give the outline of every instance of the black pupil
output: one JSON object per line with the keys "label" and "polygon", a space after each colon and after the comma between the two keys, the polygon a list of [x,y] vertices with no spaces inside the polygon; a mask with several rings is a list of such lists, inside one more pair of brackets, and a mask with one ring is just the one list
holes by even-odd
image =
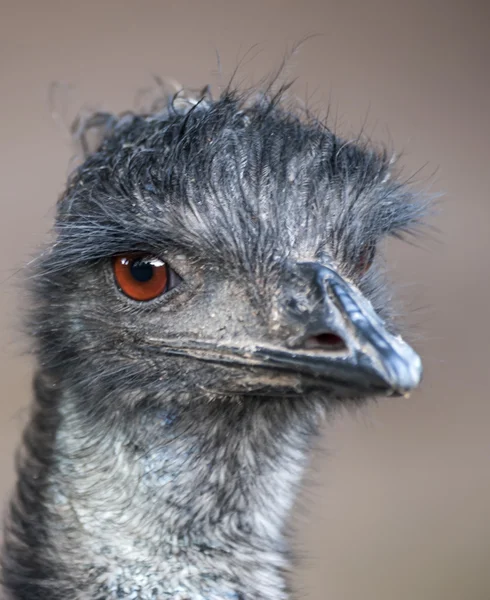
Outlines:
{"label": "black pupil", "polygon": [[133,261],[130,267],[131,274],[133,278],[137,281],[141,283],[145,283],[151,280],[153,276],[154,272],[154,268],[152,264],[147,260],[143,259],[140,259]]}

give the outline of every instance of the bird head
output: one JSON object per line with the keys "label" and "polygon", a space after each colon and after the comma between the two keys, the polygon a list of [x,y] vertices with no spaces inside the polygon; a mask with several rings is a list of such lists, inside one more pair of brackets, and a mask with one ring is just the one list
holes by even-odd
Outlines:
{"label": "bird head", "polygon": [[281,396],[306,397],[312,394],[327,400],[360,399],[370,396],[407,394],[420,383],[422,361],[396,331],[389,318],[389,296],[380,276],[378,246],[386,236],[402,234],[418,223],[424,210],[421,202],[392,176],[389,157],[359,141],[344,142],[324,125],[285,109],[278,98],[246,97],[227,91],[219,99],[169,103],[165,110],[151,114],[95,115],[85,124],[82,141],[89,130],[95,130],[99,139],[70,179],[58,206],[54,241],[37,266],[32,327],[37,338],[42,365],[58,377],[84,390],[84,396],[117,397],[134,402],[150,397],[164,400],[170,394],[196,403],[197,399]]}

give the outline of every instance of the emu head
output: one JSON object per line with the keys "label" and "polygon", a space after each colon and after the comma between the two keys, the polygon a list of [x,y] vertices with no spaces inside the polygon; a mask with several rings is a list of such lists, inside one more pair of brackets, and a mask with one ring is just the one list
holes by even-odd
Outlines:
{"label": "emu head", "polygon": [[423,208],[391,175],[388,157],[360,143],[342,141],[320,123],[289,113],[277,100],[245,99],[228,92],[217,100],[170,104],[166,110],[152,114],[98,115],[87,127],[97,123],[101,140],[73,175],[59,203],[54,244],[43,257],[35,280],[36,307],[32,321],[43,368],[69,389],[79,389],[82,397],[93,401],[92,409],[121,410],[122,403],[163,402],[170,397],[189,404],[217,399],[246,401],[248,396],[288,396],[300,399],[320,398],[327,402],[378,395],[405,394],[419,384],[422,363],[414,352],[388,325],[388,296],[380,277],[376,247],[384,237],[403,233],[419,220]]}

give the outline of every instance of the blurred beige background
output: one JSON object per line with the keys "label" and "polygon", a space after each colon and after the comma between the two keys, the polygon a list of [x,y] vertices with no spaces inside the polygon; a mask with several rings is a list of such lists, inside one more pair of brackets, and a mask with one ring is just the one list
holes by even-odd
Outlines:
{"label": "blurred beige background", "polygon": [[299,598],[316,600],[486,600],[490,597],[490,315],[490,201],[489,197],[490,89],[490,10],[488,2],[453,0],[345,0],[261,0],[101,1],[0,0],[0,467],[0,495],[3,502],[13,481],[12,462],[30,396],[31,361],[22,355],[25,345],[18,333],[22,275],[14,274],[35,252],[50,227],[55,200],[62,189],[72,153],[66,129],[51,119],[48,86],[55,81],[75,83],[76,93],[61,98],[61,120],[68,122],[82,105],[119,111],[135,105],[136,92],[152,84],[152,75],[171,76],[191,87],[218,82],[216,52],[220,52],[224,81],[250,46],[257,43],[258,57],[243,63],[238,79],[250,85],[278,64],[286,49],[309,34],[321,34],[307,42],[291,62],[288,75],[299,78],[294,91],[322,111],[330,101],[334,118],[343,133],[356,133],[365,122],[368,135],[402,150],[406,176],[427,165],[415,178],[424,187],[445,192],[433,233],[416,248],[397,243],[390,246],[390,261],[415,345],[425,360],[426,376],[422,389],[409,400],[383,400],[354,415],[342,415],[327,427],[324,449],[316,455],[298,511],[295,544],[299,557],[294,579]]}

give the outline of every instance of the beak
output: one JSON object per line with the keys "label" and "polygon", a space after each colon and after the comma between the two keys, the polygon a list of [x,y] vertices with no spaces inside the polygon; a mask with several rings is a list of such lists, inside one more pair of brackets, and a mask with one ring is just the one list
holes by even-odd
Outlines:
{"label": "beak", "polygon": [[351,284],[342,279],[333,269],[317,263],[301,263],[300,268],[313,276],[313,286],[321,296],[315,298],[314,307],[307,315],[303,334],[295,343],[292,351],[261,347],[255,349],[254,355],[272,367],[294,371],[311,376],[322,386],[342,395],[356,393],[362,394],[406,395],[420,384],[422,373],[421,359],[400,336],[390,333],[367,299]]}
{"label": "beak", "polygon": [[228,367],[241,367],[260,370],[293,376],[294,383],[282,377],[272,380],[268,374],[268,386],[292,386],[296,389],[318,389],[334,398],[359,398],[378,395],[406,396],[419,385],[422,377],[422,366],[420,358],[400,336],[392,334],[367,300],[355,286],[345,280],[333,269],[318,263],[308,262],[297,265],[300,272],[299,280],[303,299],[309,299],[301,303],[301,310],[294,309],[294,289],[288,292],[283,312],[285,321],[295,333],[280,345],[232,342],[220,342],[200,340],[148,338],[153,348],[165,353]]}

